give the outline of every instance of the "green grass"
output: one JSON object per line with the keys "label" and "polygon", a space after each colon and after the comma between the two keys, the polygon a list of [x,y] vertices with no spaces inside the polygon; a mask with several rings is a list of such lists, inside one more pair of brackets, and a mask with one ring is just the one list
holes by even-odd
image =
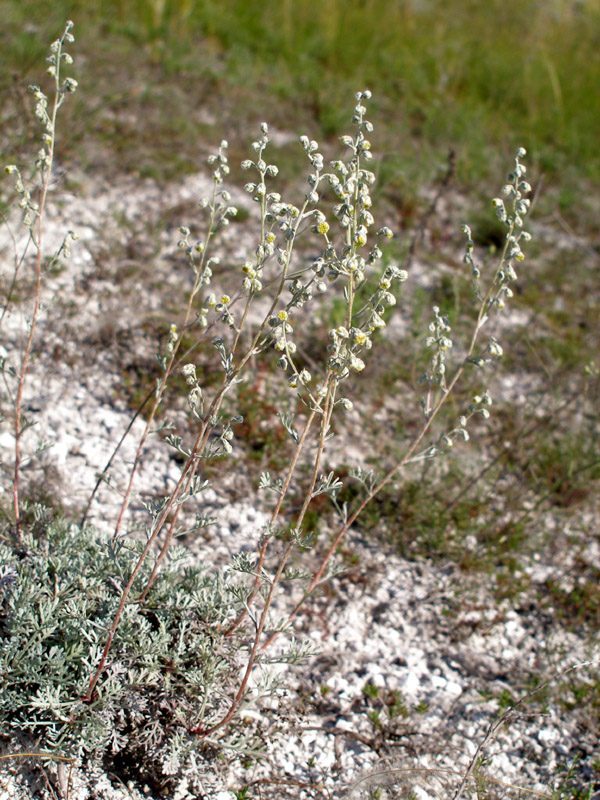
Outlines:
{"label": "green grass", "polygon": [[[367,85],[375,91],[375,116],[389,157],[402,156],[404,164],[439,161],[450,146],[457,148],[462,179],[479,181],[497,172],[498,160],[520,143],[528,147],[536,162],[534,170],[561,185],[573,174],[594,180],[600,173],[596,131],[600,113],[599,7],[593,1],[540,3],[529,0],[493,0],[485,4],[471,0],[459,3],[376,0],[327,0],[316,5],[312,0],[265,0],[261,3],[244,0],[172,0],[163,5],[149,0],[109,0],[101,4],[64,0],[15,3],[4,0],[0,5],[3,16],[1,94],[7,113],[2,126],[12,130],[18,114],[27,104],[14,80],[27,81],[43,57],[47,39],[56,35],[67,17],[75,19],[79,58],[76,75],[87,92],[73,104],[71,137],[81,144],[81,156],[94,166],[109,152],[117,167],[129,168],[158,179],[194,170],[200,143],[211,127],[200,112],[219,112],[217,140],[223,131],[245,130],[265,116],[283,129],[299,130],[302,121],[313,119],[313,132],[330,137],[340,132],[349,93]],[[566,190],[563,202],[578,204],[578,196]],[[26,125],[15,137],[26,137]],[[85,125],[87,144],[80,143]]]}

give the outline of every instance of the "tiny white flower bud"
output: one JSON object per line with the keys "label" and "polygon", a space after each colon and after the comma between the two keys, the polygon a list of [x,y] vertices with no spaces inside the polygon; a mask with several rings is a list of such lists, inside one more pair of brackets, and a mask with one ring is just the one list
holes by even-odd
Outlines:
{"label": "tiny white flower bud", "polygon": [[499,343],[495,341],[491,341],[488,347],[489,354],[493,356],[498,357],[502,356],[503,350]]}

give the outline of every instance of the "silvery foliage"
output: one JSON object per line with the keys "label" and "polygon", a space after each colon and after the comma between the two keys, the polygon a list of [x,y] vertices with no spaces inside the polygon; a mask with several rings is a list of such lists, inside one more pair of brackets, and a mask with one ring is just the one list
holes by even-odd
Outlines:
{"label": "silvery foliage", "polygon": [[[17,743],[41,736],[45,749],[76,756],[126,753],[143,759],[147,765],[181,764],[198,739],[188,735],[186,726],[199,725],[208,706],[214,713],[232,687],[244,653],[238,638],[219,635],[244,599],[237,586],[235,593],[226,577],[207,573],[200,567],[190,566],[188,553],[182,548],[171,548],[169,563],[154,584],[144,604],[129,602],[115,637],[110,662],[91,704],[82,702],[91,670],[98,661],[104,644],[107,621],[114,615],[124,584],[141,549],[141,542],[107,539],[88,529],[56,520],[38,539],[26,533],[19,548],[0,544],[0,672],[3,681],[0,696],[0,726]],[[151,565],[139,574],[135,587],[136,596],[144,589]],[[238,734],[237,746],[250,747],[250,743],[241,741]]]}

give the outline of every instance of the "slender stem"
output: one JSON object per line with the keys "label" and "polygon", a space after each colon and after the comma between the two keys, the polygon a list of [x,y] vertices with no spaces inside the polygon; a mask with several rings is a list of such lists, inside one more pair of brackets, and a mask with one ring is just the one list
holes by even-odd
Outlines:
{"label": "slender stem", "polygon": [[12,241],[12,246],[15,253],[15,264],[10,285],[5,294],[5,302],[0,315],[0,326],[1,326],[10,305],[20,270],[24,262],[30,245],[33,240],[30,235],[19,257],[17,253],[17,241],[6,217],[2,213],[0,216],[5,226]]}
{"label": "slender stem", "polygon": [[[141,553],[129,579],[123,590],[121,599],[113,620],[105,647],[99,664],[91,679],[85,699],[90,702],[101,674],[106,664],[108,654],[136,576],[139,572],[147,556],[160,533],[170,511],[180,494],[182,488],[186,482],[188,474],[195,466],[197,453],[194,448],[183,469],[180,477],[167,503],[157,518],[147,542]],[[201,441],[208,437],[208,422],[205,422],[197,439],[195,447],[199,446]],[[152,580],[148,581],[142,595],[145,598],[153,582],[158,568],[155,563]]]}
{"label": "slender stem", "polygon": [[[403,467],[410,462],[420,444],[463,373],[473,353],[481,326],[481,322],[488,307],[488,302],[494,288],[496,276],[504,263],[508,245],[506,245],[492,281],[481,303],[473,333],[465,356],[452,379],[441,394],[427,418],[420,432],[415,438],[400,461],[369,491],[367,495],[341,527],[323,557],[320,564],[303,595],[288,616],[288,624],[296,616],[306,601],[321,581],[331,559],[343,538],[359,516],[374,497],[382,491],[394,478]],[[262,647],[266,649],[280,634],[277,630],[265,642]]]}
{"label": "slender stem", "polygon": [[[228,710],[222,719],[207,729],[200,731],[195,728],[192,732],[201,732],[205,736],[209,736],[229,722],[233,717],[243,699],[250,675],[260,651],[266,646],[259,646],[272,601],[273,594],[280,581],[292,551],[293,539],[286,547],[279,563],[277,571],[271,582],[254,639],[253,644],[241,684]],[[327,389],[321,421],[319,439],[310,481],[306,491],[303,505],[295,523],[296,529],[300,529],[313,496],[318,476],[326,438],[328,432],[335,399],[336,382],[331,372],[327,373]],[[252,604],[260,586],[267,539],[262,545],[255,571],[256,575],[253,590],[246,603],[246,609]],[[300,441],[296,450],[294,464],[288,469],[286,492],[301,449]],[[276,510],[273,515],[273,521],[279,512],[282,499],[286,494],[282,491]],[[227,632],[228,634],[237,627],[243,618],[242,613]],[[310,426],[308,422],[303,432],[304,439]],[[315,411],[313,411],[310,422],[314,419]],[[266,641],[272,641],[272,636]]]}
{"label": "slender stem", "polygon": [[39,206],[37,214],[37,237],[33,236],[32,228],[30,228],[30,238],[34,243],[36,250],[34,306],[18,379],[15,407],[15,457],[13,491],[13,506],[15,522],[15,533],[17,542],[21,537],[20,493],[21,449],[23,393],[27,371],[40,310],[44,222],[44,218],[47,195],[51,179],[54,157],[57,113],[64,97],[60,89],[60,72],[62,44],[63,39],[59,40],[56,64],[54,101],[50,121],[52,134],[49,141],[47,156],[41,168],[41,181]]}
{"label": "slender stem", "polygon": [[[288,259],[282,271],[276,295],[251,344],[235,370],[230,375],[225,377],[223,386],[213,401],[178,481],[167,502],[154,523],[151,534],[134,568],[132,575],[124,588],[122,596],[113,621],[100,663],[91,679],[86,698],[91,699],[100,676],[106,664],[108,654],[136,576],[165,524],[172,509],[176,505],[175,511],[162,547],[153,567],[150,577],[140,597],[141,602],[145,599],[155,581],[161,564],[166,556],[172,540],[181,505],[177,502],[191,482],[198,468],[200,458],[208,440],[210,430],[208,421],[219,412],[224,396],[248,362],[252,358],[269,319],[276,307],[284,287],[290,260]],[[132,471],[125,499],[121,508],[115,532],[117,534],[131,494],[133,478]],[[291,239],[288,243],[288,253],[291,254],[294,242],[308,202],[304,202]],[[150,428],[149,421],[137,450],[134,465],[134,471]],[[181,335],[175,345],[175,351],[170,360],[166,372],[170,370],[178,347],[181,341]],[[152,420],[157,409],[159,400],[154,402],[151,416]],[[196,288],[196,283],[188,305],[189,313]],[[166,380],[165,374],[160,391],[164,391]],[[214,218],[212,215],[209,236]],[[215,203],[213,198],[213,215]],[[205,246],[203,259],[207,250]],[[198,277],[202,273],[199,268]],[[239,333],[235,341],[239,341]]]}
{"label": "slender stem", "polygon": [[[289,542],[280,560],[276,574],[271,583],[262,613],[244,675],[239,689],[226,714],[206,731],[201,732],[207,737],[228,723],[233,717],[243,699],[249,678],[259,653],[261,639],[274,591],[280,580],[293,548],[293,542]],[[323,407],[319,439],[311,476],[302,507],[295,523],[295,528],[300,529],[306,513],[313,497],[334,405],[337,382],[330,369],[325,380],[326,391]],[[272,523],[277,518],[284,498],[287,492],[304,440],[298,446],[272,517]],[[247,609],[259,590],[262,577],[262,567],[266,553],[268,540],[266,538],[260,549],[253,589],[246,604]],[[348,278],[347,307],[346,321],[349,329],[352,323],[354,296],[354,275],[350,274]],[[358,187],[355,194],[353,226],[355,230],[358,223]],[[238,627],[247,612],[245,608],[228,630],[228,635]],[[303,437],[308,432],[309,424],[304,428]],[[313,409],[309,422],[314,418],[315,411]],[[359,166],[357,157],[357,174]],[[273,640],[272,635],[267,641]]]}
{"label": "slender stem", "polygon": [[131,418],[119,441],[113,451],[101,473],[99,473],[95,484],[80,520],[80,527],[84,526],[98,490],[111,466],[123,443],[127,437],[136,421],[154,394],[154,390],[148,393]]}
{"label": "slender stem", "polygon": [[213,188],[213,196],[207,237],[200,264],[198,266],[194,283],[187,306],[182,328],[173,346],[173,350],[165,367],[164,374],[157,388],[155,397],[143,432],[138,443],[123,500],[120,509],[114,531],[114,537],[118,536],[124,517],[129,505],[133,488],[133,484],[143,449],[150,433],[151,427],[157,412],[176,358],[185,330],[188,326],[192,311],[195,296],[199,288],[207,258],[210,240],[213,234],[218,184],[215,180]]}
{"label": "slender stem", "polygon": [[[368,504],[394,477],[409,460],[427,432],[437,413],[443,404],[443,399],[426,422],[400,462],[395,465],[368,494],[347,520],[342,525],[322,559],[319,567],[315,573],[303,595],[288,616],[287,623],[291,622],[296,616],[308,598],[314,591],[321,580],[331,558],[335,552],[344,536]],[[275,632],[263,644],[264,650],[278,637],[279,632]]]}
{"label": "slender stem", "polygon": [[115,614],[99,664],[94,673],[90,681],[86,695],[82,698],[83,702],[92,702],[95,694],[95,690],[101,674],[106,664],[109,651],[131,590],[135,580],[154,542],[156,535],[152,535],[148,540],[142,551],[127,583],[123,591],[119,605]]}
{"label": "slender stem", "polygon": [[[209,410],[205,417],[207,421],[219,413],[224,396],[236,380],[255,353],[268,322],[276,308],[283,290],[288,273],[291,260],[291,255],[300,224],[307,206],[308,202],[305,202],[300,213],[288,245],[288,257],[282,270],[277,291],[269,309],[257,331],[249,347],[237,366],[230,375],[225,377],[222,388],[213,401]],[[154,565],[149,581],[140,598],[144,599],[156,579],[161,564],[166,556],[174,535],[177,521],[181,505],[178,504],[171,522],[163,545]],[[188,473],[186,486],[189,486],[198,469],[200,457],[208,440],[209,430],[206,421],[193,446],[191,458],[196,462],[188,470],[188,463],[184,469]],[[160,517],[159,530],[162,528],[173,505],[181,494],[183,484],[180,480],[174,490],[165,509]],[[242,317],[242,321],[246,319],[253,297],[252,293],[248,298]],[[239,342],[242,325],[240,325],[233,344],[234,350]],[[264,212],[261,216],[262,221],[261,235],[264,239]]]}
{"label": "slender stem", "polygon": [[[99,475],[89,498],[79,523],[81,527],[85,524],[94,500],[97,494],[98,490],[123,444],[130,432],[135,422],[155,393],[155,389],[152,389],[144,398],[132,416],[125,430],[111,454],[108,460]],[[203,334],[198,339],[179,356],[172,370],[176,370],[195,349],[203,338]],[[211,325],[204,332],[210,329]]]}
{"label": "slender stem", "polygon": [[[309,431],[318,412],[316,407],[313,407],[300,437],[281,488],[278,499],[271,516],[270,525],[274,525],[280,513],[283,502],[286,496]],[[259,590],[261,572],[268,547],[268,538],[265,538],[261,544],[255,569],[256,574],[253,587],[246,603],[247,607],[253,602]],[[243,608],[237,617],[225,631],[225,635],[229,636],[240,626],[247,614],[247,608]],[[334,403],[330,402],[328,412],[324,408],[321,412],[326,423],[322,425],[322,430],[328,430]],[[328,372],[325,381],[326,386],[331,383],[332,373]],[[305,515],[307,506],[305,498],[306,507],[301,511],[300,524]],[[319,445],[321,450],[325,439],[321,436]],[[335,392],[335,386],[329,390],[327,396],[329,397],[331,391]]]}
{"label": "slender stem", "polygon": [[224,726],[234,717],[237,710],[244,697],[250,676],[260,649],[260,641],[267,619],[274,591],[281,578],[290,553],[293,547],[293,542],[289,542],[287,546],[276,573],[271,583],[259,621],[253,644],[240,686],[226,714],[216,723],[207,729],[199,728],[192,728],[188,732],[208,736]]}
{"label": "slender stem", "polygon": [[[271,515],[270,526],[274,525],[279,515],[281,507],[288,490],[298,462],[299,457],[303,449],[307,436],[312,425],[317,412],[312,410],[304,427],[288,469],[275,507]],[[268,538],[264,537],[259,549],[257,562],[255,566],[255,578],[253,587],[246,602],[246,606],[250,606],[258,593],[260,587],[261,575],[268,547]],[[226,636],[230,636],[240,625],[247,615],[247,610],[245,607],[237,617],[224,632]]]}

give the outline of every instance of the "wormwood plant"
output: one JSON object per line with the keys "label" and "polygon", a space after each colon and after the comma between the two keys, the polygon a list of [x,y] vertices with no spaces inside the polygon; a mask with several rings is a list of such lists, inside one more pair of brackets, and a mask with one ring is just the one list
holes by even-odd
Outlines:
{"label": "wormwood plant", "polygon": [[[9,289],[2,319],[8,307],[19,271],[31,246],[35,254],[34,277],[34,301],[20,366],[16,368],[2,360],[0,367],[11,375],[17,377],[14,418],[15,451],[13,489],[13,505],[15,532],[18,540],[21,533],[20,481],[22,462],[22,436],[25,430],[34,423],[23,415],[23,392],[39,315],[44,249],[43,242],[45,209],[48,191],[52,176],[57,115],[67,96],[77,89],[77,81],[70,77],[62,78],[62,67],[73,63],[72,57],[64,49],[65,44],[75,41],[71,31],[73,23],[69,20],[61,38],[52,43],[47,60],[49,64],[47,72],[54,81],[53,101],[50,105],[47,97],[37,85],[29,86],[35,100],[35,115],[42,127],[41,146],[33,166],[33,177],[31,181],[25,181],[17,165],[8,165],[5,172],[15,176],[14,188],[19,197],[18,206],[23,211],[22,222],[27,230],[27,241],[20,259],[16,261],[12,285]],[[58,250],[51,259],[50,268],[62,254],[68,259],[71,241],[76,239],[76,234],[69,230]],[[32,192],[38,195],[35,200]]]}
{"label": "wormwood plant", "polygon": [[[434,306],[427,334],[428,366],[422,377],[422,425],[397,462],[385,475],[357,468],[352,474],[363,490],[353,508],[337,501],[343,480],[326,465],[333,417],[353,407],[344,390],[363,370],[408,272],[385,260],[382,245],[394,235],[387,226],[377,227],[372,212],[371,123],[366,117],[370,91],[357,93],[352,134],[340,137],[345,153],[327,166],[316,142],[303,135],[299,140],[309,166],[306,189],[295,203],[282,198],[277,188],[278,169],[269,156],[269,129],[265,122],[242,167],[250,176],[244,188],[257,207],[257,239],[229,293],[214,288],[219,262],[214,239],[237,213],[225,184],[229,171],[226,140],[210,158],[214,190],[200,204],[207,214],[206,234],[195,242],[189,227],[181,226],[178,247],[186,254],[194,281],[181,323],[173,325],[158,359],[161,369],[111,540],[104,540],[84,525],[76,526],[56,519],[44,522],[36,537],[23,528],[20,489],[23,390],[41,301],[43,211],[51,173],[57,111],[76,82],[61,78],[61,65],[72,62],[62,46],[72,39],[70,22],[48,57],[56,91],[51,115],[45,95],[36,87],[37,114],[44,128],[44,146],[35,164],[39,202],[14,165],[10,167],[35,255],[35,303],[19,370],[5,365],[5,377],[16,381],[12,539],[2,546],[0,665],[4,679],[0,718],[10,730],[43,737],[45,746],[80,755],[125,752],[155,761],[166,774],[177,770],[191,747],[226,743],[244,752],[249,746],[232,723],[244,705],[277,688],[267,668],[275,660],[297,663],[313,649],[290,638],[287,647],[272,648],[278,636],[290,636],[292,620],[315,590],[335,573],[334,552],[366,505],[411,463],[440,456],[468,437],[473,418],[488,418],[492,401],[486,386],[485,367],[503,354],[493,321],[511,297],[523,245],[530,237],[522,228],[529,206],[523,148],[518,150],[509,179],[493,206],[507,233],[496,267],[478,265],[469,226],[462,226],[466,239],[464,260],[472,281],[476,306],[474,328],[454,345],[449,320]],[[203,510],[207,462],[233,455],[236,426],[243,421],[235,407],[235,386],[248,379],[258,359],[273,364],[290,392],[290,407],[278,414],[292,446],[290,462],[281,475],[261,474],[260,487],[272,509],[254,557],[241,552],[222,574],[182,566],[183,553],[172,545],[176,536],[200,530],[212,523]],[[130,537],[124,529],[142,452],[158,431],[179,456],[181,473],[169,496],[147,505],[150,517],[141,538]],[[294,568],[293,554],[314,544],[305,524],[312,503],[323,495],[331,499],[340,524],[310,574]],[[330,328],[324,362],[309,364],[303,353],[302,334],[324,303],[343,305],[343,322]],[[167,387],[177,372],[186,377],[190,429],[173,433],[169,419],[156,419]],[[218,385],[205,386],[192,350],[182,354],[184,337],[210,338],[221,370]],[[464,373],[477,385],[477,393],[451,425],[438,421],[441,411]],[[276,618],[272,608],[282,583],[295,579],[301,586],[286,617]],[[287,497],[300,491],[302,500],[294,516],[284,510]],[[300,236],[309,237],[310,258],[297,247]],[[191,526],[183,508],[191,508],[196,520]],[[70,231],[59,252],[67,255]]]}
{"label": "wormwood plant", "polygon": [[[234,690],[237,639],[213,633],[226,624],[236,603],[225,580],[186,563],[188,554],[181,548],[172,548],[168,564],[148,593],[145,604],[127,603],[112,645],[111,657],[94,702],[85,703],[85,684],[91,670],[99,661],[106,634],[106,622],[115,614],[122,586],[138,559],[143,543],[121,539],[108,542],[93,531],[58,520],[50,522],[42,538],[25,533],[19,547],[0,544],[0,638],[0,673],[3,677],[0,698],[0,728],[22,744],[43,736],[44,748],[59,753],[101,753],[142,758],[146,769],[157,763],[164,776],[177,772],[182,758],[193,743],[184,728],[202,715],[217,686],[223,694]],[[134,589],[139,595],[148,582],[151,567],[147,564],[138,574]],[[239,734],[231,741],[243,750],[253,747]]]}

